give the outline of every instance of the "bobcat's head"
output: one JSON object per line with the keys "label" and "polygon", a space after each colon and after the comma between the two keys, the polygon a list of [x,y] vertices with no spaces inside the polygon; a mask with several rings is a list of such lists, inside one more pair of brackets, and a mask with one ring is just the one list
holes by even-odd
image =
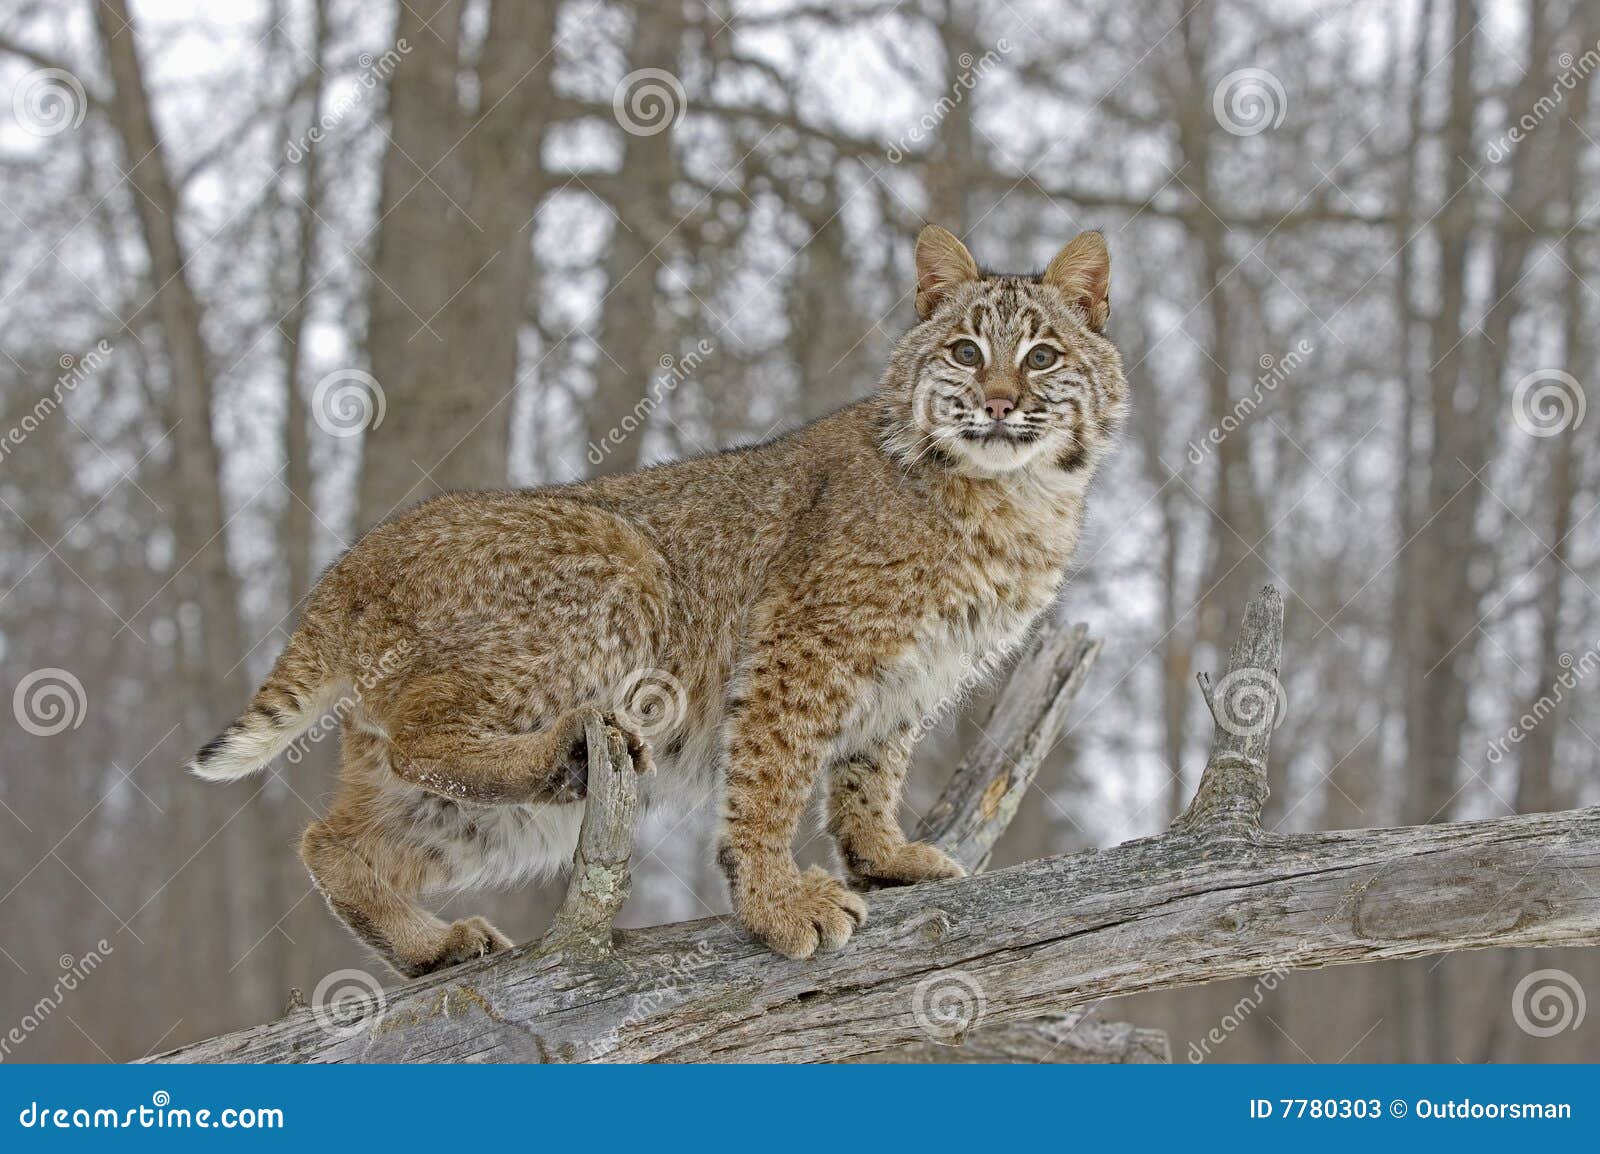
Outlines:
{"label": "bobcat's head", "polygon": [[1084,232],[1062,249],[1039,276],[982,273],[964,245],[951,232],[931,224],[920,233],[916,247],[918,324],[896,346],[881,388],[889,414],[887,448],[905,465],[928,461],[968,476],[999,477],[1024,471],[1057,470],[1088,475],[1113,439],[1125,412],[1126,387],[1117,350],[1103,334],[1109,314],[1109,253],[1099,232]]}

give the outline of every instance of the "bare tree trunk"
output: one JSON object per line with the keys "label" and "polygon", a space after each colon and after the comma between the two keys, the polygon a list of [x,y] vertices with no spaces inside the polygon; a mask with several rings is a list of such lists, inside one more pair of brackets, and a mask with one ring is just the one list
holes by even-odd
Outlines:
{"label": "bare tree trunk", "polygon": [[396,33],[411,49],[391,74],[387,115],[389,143],[383,163],[366,344],[372,373],[385,397],[383,420],[365,433],[358,505],[361,528],[439,489],[500,483],[504,474],[504,426],[484,415],[483,382],[461,382],[454,367],[463,349],[449,307],[472,271],[463,237],[480,227],[464,215],[468,192],[459,144],[467,128],[457,89],[462,0],[444,0],[425,11],[414,5],[400,5]]}
{"label": "bare tree trunk", "polygon": [[[301,162],[302,186],[294,216],[296,227],[293,276],[289,304],[279,323],[283,342],[285,414],[285,482],[287,491],[281,533],[286,570],[286,600],[292,611],[313,584],[312,540],[313,500],[307,404],[303,395],[303,357],[301,346],[310,296],[315,290],[314,280],[318,254],[317,243],[322,187],[321,149],[313,145],[307,148]],[[299,123],[301,136],[306,136],[320,114],[324,84],[328,18],[327,0],[314,0],[311,44],[312,72],[305,98],[306,113]],[[285,115],[285,124],[295,124],[291,115]]]}
{"label": "bare tree trunk", "polygon": [[[199,708],[190,713],[186,736],[196,745],[225,717],[238,709],[245,695],[242,657],[245,651],[236,580],[226,555],[226,525],[219,451],[213,437],[211,365],[202,334],[202,311],[191,285],[187,257],[176,231],[180,205],[154,123],[132,23],[124,0],[108,0],[95,7],[96,28],[116,93],[109,113],[120,137],[135,207],[150,262],[150,282],[168,359],[176,426],[172,431],[179,485],[174,514],[177,554],[175,587],[201,607],[201,633],[198,659],[184,659],[189,673],[186,697]],[[263,924],[272,923],[260,887],[243,886],[236,901],[224,876],[186,862],[179,866],[167,900],[216,928],[194,944],[195,962],[219,974],[232,970],[254,942]],[[252,868],[272,853],[270,816],[265,807],[246,805],[233,822],[227,855],[234,872]],[[217,792],[184,794],[178,817],[181,845],[199,850],[239,803]],[[267,1009],[267,985],[258,968],[247,966],[240,980],[239,1012],[252,1017]]]}
{"label": "bare tree trunk", "polygon": [[625,104],[622,171],[629,173],[629,190],[612,205],[616,215],[606,267],[608,288],[599,332],[594,394],[585,410],[588,445],[607,451],[589,453],[595,476],[627,472],[642,463],[645,429],[623,436],[636,406],[659,373],[658,274],[664,264],[664,249],[674,226],[671,195],[676,173],[673,119],[680,110],[677,97],[658,74],[678,77],[685,24],[680,0],[635,6],[633,42],[629,55],[630,76],[651,69],[657,76],[639,76],[621,92],[626,100],[639,99],[639,105]]}
{"label": "bare tree trunk", "polygon": [[[1198,287],[1202,294],[1199,309],[1208,321],[1205,374],[1209,416],[1214,429],[1224,429],[1233,404],[1231,393],[1234,335],[1229,293],[1223,279],[1228,276],[1225,227],[1213,211],[1213,134],[1216,129],[1209,102],[1189,100],[1176,113],[1181,178],[1200,207],[1189,225],[1198,242],[1200,257]],[[1257,577],[1249,548],[1260,538],[1260,515],[1249,466],[1249,425],[1220,438],[1214,449],[1212,552],[1203,579],[1198,628],[1199,640],[1218,646],[1225,637],[1229,608],[1243,604]],[[1190,91],[1207,90],[1213,16],[1204,6],[1187,8],[1178,27]]]}
{"label": "bare tree trunk", "polygon": [[929,221],[940,225],[963,237],[973,219],[968,205],[979,169],[974,129],[974,91],[959,87],[964,79],[968,79],[981,52],[971,21],[973,17],[964,0],[945,0],[943,17],[937,21],[943,60],[942,81],[945,87],[940,96],[949,100],[948,111],[939,121],[936,138],[924,167]]}
{"label": "bare tree trunk", "polygon": [[136,44],[136,34],[124,0],[108,0],[95,8],[96,24],[117,96],[110,111],[129,167],[128,179],[137,194],[131,197],[149,256],[153,296],[170,362],[174,408],[179,424],[172,434],[185,499],[179,505],[176,518],[181,584],[202,608],[208,689],[203,699],[230,707],[238,704],[245,680],[235,667],[243,648],[236,580],[226,555],[220,457],[212,432],[212,381],[201,326],[202,312],[190,283],[186,255],[176,233],[179,205],[153,121]]}
{"label": "bare tree trunk", "polygon": [[[1455,798],[1460,735],[1466,715],[1466,671],[1475,644],[1462,623],[1465,602],[1468,628],[1476,609],[1469,598],[1443,593],[1464,583],[1453,551],[1471,539],[1479,492],[1472,478],[1469,419],[1458,411],[1457,400],[1465,354],[1462,328],[1474,199],[1469,183],[1475,96],[1472,77],[1478,24],[1475,0],[1454,0],[1448,115],[1444,135],[1446,200],[1434,220],[1439,241],[1438,310],[1430,328],[1430,416],[1432,424],[1425,491],[1425,519],[1430,525],[1409,547],[1416,551],[1412,573],[1418,583],[1406,597],[1412,609],[1409,651],[1414,659],[1408,672],[1407,713],[1408,760],[1416,777],[1409,781],[1405,818],[1414,824],[1447,819]],[[1439,966],[1407,968],[1409,986],[1404,997],[1406,1058],[1441,1062],[1450,1056],[1448,989]]]}

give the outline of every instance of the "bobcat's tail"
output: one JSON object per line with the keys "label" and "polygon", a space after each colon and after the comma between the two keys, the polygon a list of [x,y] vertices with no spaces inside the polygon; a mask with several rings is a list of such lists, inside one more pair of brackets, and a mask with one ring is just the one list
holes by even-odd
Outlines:
{"label": "bobcat's tail", "polygon": [[264,683],[256,692],[245,712],[197,751],[186,767],[197,776],[207,781],[232,781],[259,771],[310,727],[330,706],[340,679],[323,665],[302,633],[294,634]]}

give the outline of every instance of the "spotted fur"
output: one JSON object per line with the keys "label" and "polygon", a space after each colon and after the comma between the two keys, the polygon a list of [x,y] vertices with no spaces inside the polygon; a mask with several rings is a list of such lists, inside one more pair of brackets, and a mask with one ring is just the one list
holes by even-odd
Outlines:
{"label": "spotted fur", "polygon": [[[857,885],[902,884],[961,872],[939,849],[905,839],[896,816],[914,733],[972,686],[973,673],[1016,644],[1057,595],[1081,526],[1086,490],[1122,419],[1126,390],[1116,350],[1103,335],[1109,262],[1098,234],[1080,236],[1038,277],[983,275],[954,236],[930,227],[918,242],[918,323],[897,345],[876,393],[792,434],[757,446],[589,483],[527,491],[448,494],[374,527],[322,578],[279,662],[243,717],[194,757],[194,772],[221,781],[256,771],[331,708],[342,722],[341,786],[329,815],[306,830],[301,854],[334,913],[402,973],[419,974],[510,944],[482,918],[443,923],[415,903],[423,893],[467,885],[509,885],[555,872],[571,860],[582,815],[585,717],[600,709],[626,736],[654,804],[719,805],[723,820],[717,851],[740,920],[777,951],[798,957],[842,945],[867,915],[861,895],[827,872],[796,867],[791,842],[815,782],[830,783],[829,826]],[[971,340],[982,357],[964,364],[952,349]],[[638,701],[656,688],[655,714]]]}

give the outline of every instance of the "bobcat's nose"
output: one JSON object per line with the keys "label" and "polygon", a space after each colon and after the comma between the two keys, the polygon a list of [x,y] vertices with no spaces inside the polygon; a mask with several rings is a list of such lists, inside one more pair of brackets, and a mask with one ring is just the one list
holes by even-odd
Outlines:
{"label": "bobcat's nose", "polygon": [[995,421],[1001,421],[1016,408],[1015,400],[1001,396],[984,399],[984,408],[990,418]]}

